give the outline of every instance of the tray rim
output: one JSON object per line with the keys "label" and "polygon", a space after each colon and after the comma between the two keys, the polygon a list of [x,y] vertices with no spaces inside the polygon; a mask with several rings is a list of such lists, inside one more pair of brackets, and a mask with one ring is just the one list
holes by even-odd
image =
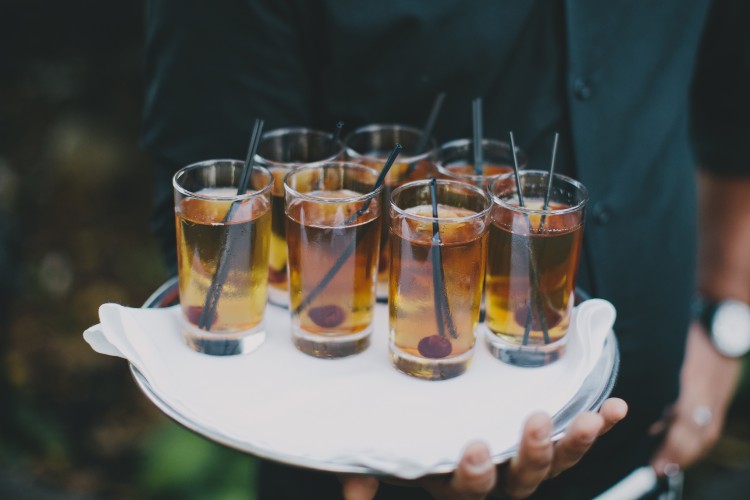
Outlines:
{"label": "tray rim", "polygon": [[[171,419],[185,428],[201,436],[228,447],[257,457],[299,467],[327,472],[379,476],[386,476],[382,472],[357,464],[331,463],[321,460],[275,452],[231,437],[205,427],[182,414],[164,401],[154,390],[146,379],[132,363],[128,363],[132,377],[143,394],[160,410]],[[556,441],[563,437],[566,429],[576,415],[583,411],[596,411],[610,395],[616,383],[619,371],[620,359],[619,347],[614,331],[610,330],[606,338],[601,357],[574,397],[553,416],[552,440]],[[154,291],[143,304],[142,308],[154,308],[163,307],[178,297],[177,286],[177,276],[169,279]],[[493,462],[499,465],[516,454],[518,445],[492,455]],[[450,473],[455,470],[456,462],[436,464],[428,473],[432,474]]]}

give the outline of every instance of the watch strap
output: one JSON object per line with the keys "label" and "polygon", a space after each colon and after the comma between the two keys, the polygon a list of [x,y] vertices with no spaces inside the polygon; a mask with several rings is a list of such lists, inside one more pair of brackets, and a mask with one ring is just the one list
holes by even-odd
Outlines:
{"label": "watch strap", "polygon": [[718,308],[719,302],[699,295],[695,297],[692,306],[692,312],[693,318],[699,321],[709,335],[709,337],[712,337],[713,322],[714,316]]}

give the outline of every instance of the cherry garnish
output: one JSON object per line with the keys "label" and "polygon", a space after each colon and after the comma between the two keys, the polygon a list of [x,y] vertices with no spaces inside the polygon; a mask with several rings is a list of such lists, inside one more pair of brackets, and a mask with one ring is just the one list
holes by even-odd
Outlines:
{"label": "cherry garnish", "polygon": [[324,305],[311,308],[308,312],[310,319],[317,325],[323,328],[333,328],[340,325],[345,320],[346,314],[341,307],[334,305]]}
{"label": "cherry garnish", "polygon": [[[188,306],[185,311],[185,315],[188,321],[193,324],[197,326],[200,324],[200,320],[203,309],[203,306]],[[216,321],[218,317],[215,310],[212,319],[209,323],[213,325]]]}
{"label": "cherry garnish", "polygon": [[446,357],[452,352],[452,345],[449,339],[446,338],[439,335],[432,335],[424,337],[420,340],[417,347],[420,354],[426,358],[437,359]]}

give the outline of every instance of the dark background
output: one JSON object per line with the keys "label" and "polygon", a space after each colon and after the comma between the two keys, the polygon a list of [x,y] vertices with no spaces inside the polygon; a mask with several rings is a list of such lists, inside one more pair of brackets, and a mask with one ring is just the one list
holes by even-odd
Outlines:
{"label": "dark background", "polygon": [[198,438],[167,420],[138,392],[123,361],[94,353],[82,338],[83,329],[98,322],[98,305],[110,301],[138,307],[167,276],[149,229],[151,167],[138,145],[142,96],[142,3],[130,1],[49,1],[17,0],[0,2],[0,308],[0,498],[145,498],[249,498],[253,471],[252,460]]}
{"label": "dark background", "polygon": [[[148,231],[151,173],[149,162],[138,146],[142,93],[142,3],[130,1],[72,1],[8,0],[0,2],[0,498],[253,498],[254,461],[195,436],[167,420],[137,390],[124,361],[96,354],[82,339],[82,331],[98,321],[97,306],[109,301],[138,307],[167,277],[154,239]],[[731,415],[728,432],[710,458],[689,475],[688,497],[743,498],[750,485],[750,391],[746,384]]]}

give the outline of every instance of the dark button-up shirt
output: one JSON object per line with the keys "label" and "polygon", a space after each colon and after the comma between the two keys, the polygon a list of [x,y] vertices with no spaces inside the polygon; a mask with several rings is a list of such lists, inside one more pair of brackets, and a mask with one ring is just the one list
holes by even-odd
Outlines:
{"label": "dark button-up shirt", "polygon": [[438,141],[470,136],[472,97],[484,97],[485,136],[503,138],[512,130],[535,168],[547,168],[554,131],[561,132],[560,169],[580,179],[591,193],[579,283],[592,294],[612,301],[618,310],[616,329],[623,357],[616,394],[628,400],[632,413],[576,468],[542,488],[540,495],[585,498],[647,462],[656,442],[647,438],[647,428],[676,397],[694,280],[695,254],[695,154],[702,165],[720,172],[741,172],[748,168],[743,149],[750,139],[750,49],[747,35],[748,3],[740,0],[717,1],[712,11],[709,0],[630,1],[612,0],[523,1],[393,0],[366,2],[289,0],[205,2],[195,1],[147,2],[147,95],[143,144],[156,160],[157,227],[167,242],[168,252],[174,253],[170,177],[178,167],[208,158],[243,157],[254,117],[265,118],[268,128],[297,125],[328,129],[343,118],[349,127],[386,122],[422,125],[437,91],[449,92],[435,132]]}

